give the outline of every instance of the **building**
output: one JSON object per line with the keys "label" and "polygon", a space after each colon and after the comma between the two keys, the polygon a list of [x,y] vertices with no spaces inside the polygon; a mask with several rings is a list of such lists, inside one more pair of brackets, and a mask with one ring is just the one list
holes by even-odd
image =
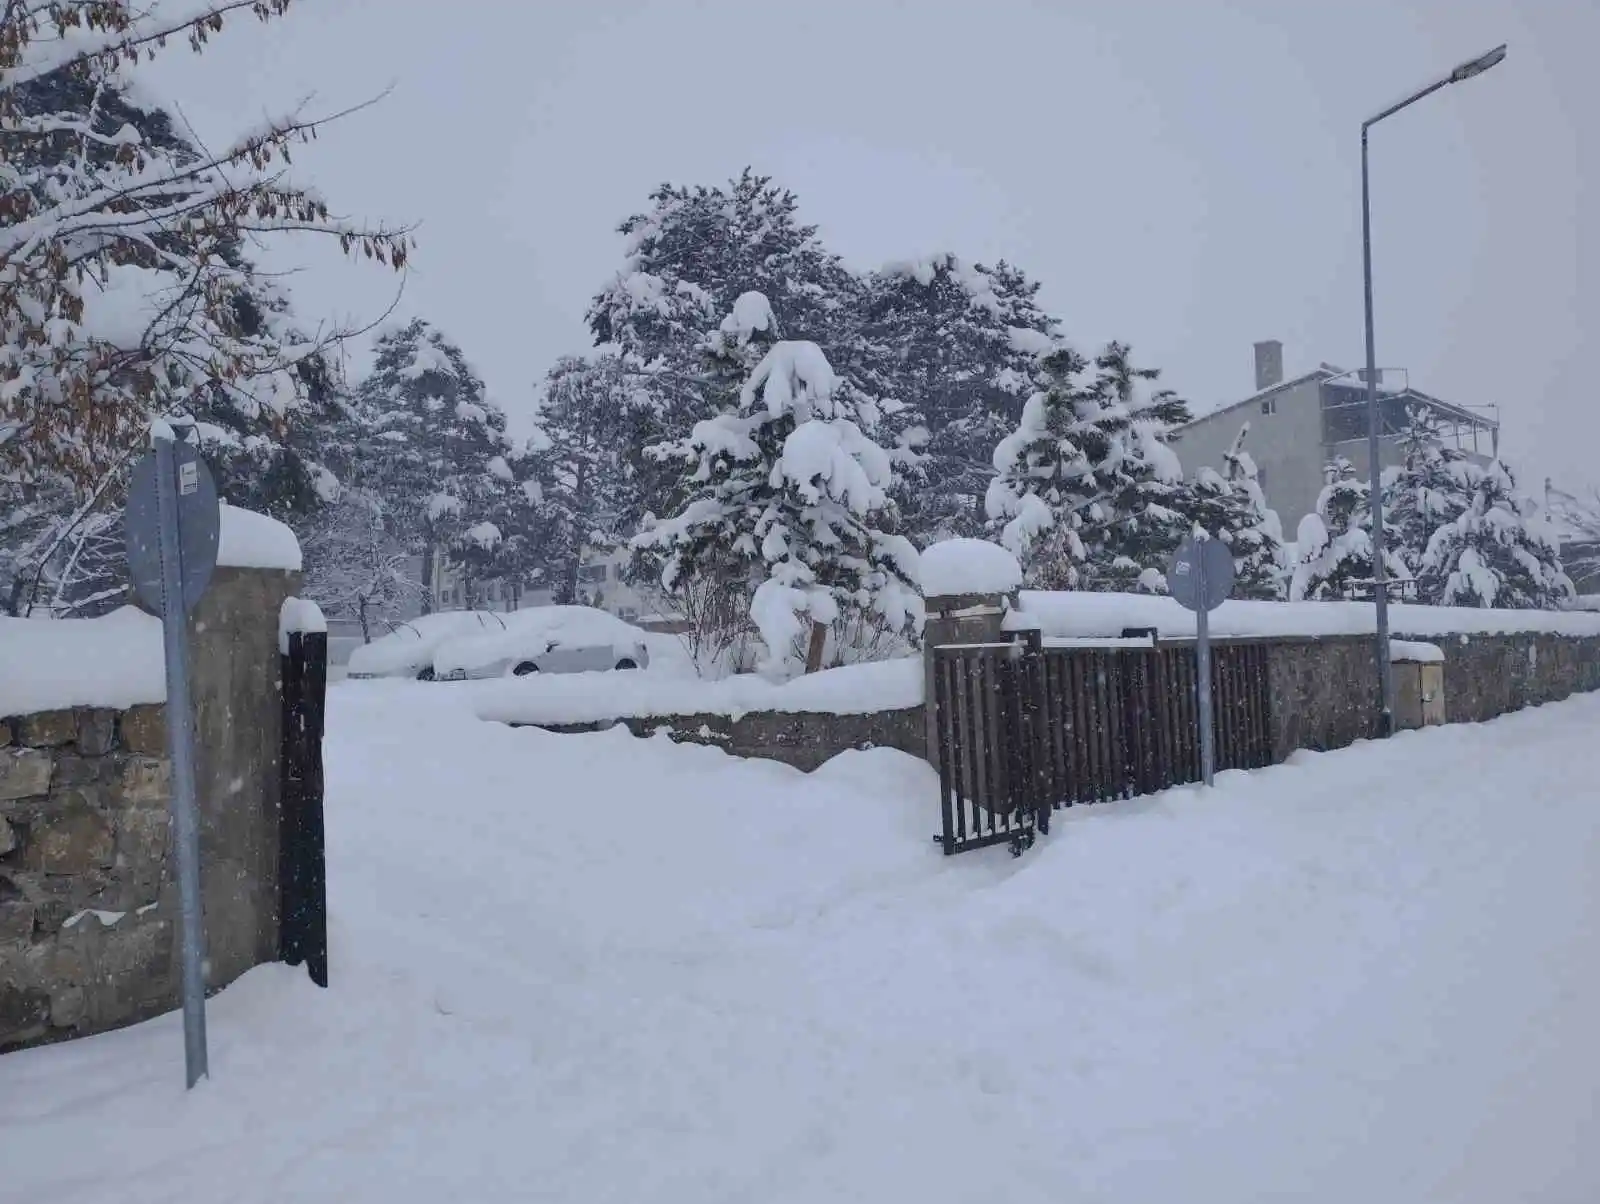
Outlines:
{"label": "building", "polygon": [[1557,488],[1548,477],[1544,486],[1544,513],[1558,542],[1563,565],[1580,598],[1600,600],[1600,542],[1592,534],[1600,523],[1600,493],[1588,500]]}
{"label": "building", "polygon": [[[1244,444],[1258,468],[1262,488],[1291,539],[1300,519],[1313,511],[1325,481],[1325,466],[1340,456],[1350,460],[1364,480],[1368,474],[1366,373],[1346,371],[1325,363],[1312,372],[1284,380],[1282,344],[1275,340],[1255,344],[1256,391],[1243,400],[1198,417],[1175,432],[1173,443],[1188,473],[1208,464],[1221,470],[1224,456],[1247,422],[1250,428]],[[1400,463],[1400,444],[1413,406],[1427,407],[1439,421],[1442,438],[1478,462],[1487,464],[1498,452],[1499,423],[1492,407],[1470,407],[1446,402],[1411,387],[1403,369],[1379,369],[1382,467]]]}
{"label": "building", "polygon": [[610,551],[586,550],[578,570],[578,602],[608,611],[627,622],[664,630],[676,627],[680,616],[663,592],[642,582],[626,580],[631,554],[626,547]]}

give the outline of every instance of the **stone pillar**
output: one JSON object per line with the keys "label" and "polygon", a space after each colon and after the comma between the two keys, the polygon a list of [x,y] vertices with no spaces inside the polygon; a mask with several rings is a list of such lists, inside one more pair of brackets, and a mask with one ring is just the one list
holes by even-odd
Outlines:
{"label": "stone pillar", "polygon": [[997,594],[962,594],[927,597],[925,601],[926,615],[923,632],[924,690],[927,760],[937,768],[939,761],[935,699],[934,671],[936,650],[941,646],[970,645],[1004,642],[1008,638],[1003,627],[1004,617],[1008,609],[1016,607],[1016,597]]}
{"label": "stone pillar", "polygon": [[[114,710],[87,707],[0,717],[0,1051],[106,1031],[177,1007],[179,982],[175,928],[179,910],[169,831],[170,766],[167,759],[165,703]],[[279,772],[282,721],[278,621],[282,600],[298,588],[298,572],[220,567],[190,622],[190,642],[209,988],[222,988],[254,965],[277,959]],[[159,642],[159,628],[144,634]]]}

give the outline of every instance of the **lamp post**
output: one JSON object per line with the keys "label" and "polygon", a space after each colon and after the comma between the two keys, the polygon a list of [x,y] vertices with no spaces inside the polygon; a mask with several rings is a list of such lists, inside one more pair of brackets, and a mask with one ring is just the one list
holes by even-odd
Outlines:
{"label": "lamp post", "polygon": [[1389,626],[1380,455],[1381,418],[1378,396],[1374,331],[1368,141],[1370,127],[1446,86],[1473,78],[1501,62],[1507,56],[1505,43],[1492,50],[1455,68],[1451,73],[1364,121],[1361,130],[1362,219],[1365,319],[1366,385],[1368,418],[1369,486],[1371,505],[1371,539],[1375,584],[1376,630],[1375,654],[1380,685],[1380,708],[1379,735],[1386,737],[1393,733],[1394,686],[1389,654]]}

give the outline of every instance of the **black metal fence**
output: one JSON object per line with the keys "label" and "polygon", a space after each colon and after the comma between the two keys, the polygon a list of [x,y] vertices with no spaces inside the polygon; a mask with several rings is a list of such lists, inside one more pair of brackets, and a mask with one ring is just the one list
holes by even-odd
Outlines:
{"label": "black metal fence", "polygon": [[[1015,853],[1032,843],[1034,830],[1046,831],[1052,809],[1122,799],[1201,779],[1195,649],[1190,642],[1133,647],[1041,647],[1035,633],[1012,643],[932,648],[933,722],[942,797],[942,846],[947,854],[1009,841]],[[1218,641],[1213,646],[1213,695],[1217,769],[1256,768],[1273,762],[1266,651],[1260,643]]]}
{"label": "black metal fence", "polygon": [[279,945],[281,960],[291,965],[306,964],[311,979],[322,988],[328,985],[322,743],[324,730],[327,660],[327,634],[291,632],[287,637],[288,651],[281,659],[283,710],[283,744],[280,762],[280,796],[281,802],[279,871],[280,911]]}

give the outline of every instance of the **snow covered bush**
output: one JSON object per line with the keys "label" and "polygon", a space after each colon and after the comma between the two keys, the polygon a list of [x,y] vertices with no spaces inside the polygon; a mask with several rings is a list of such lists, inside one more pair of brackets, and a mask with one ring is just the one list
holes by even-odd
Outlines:
{"label": "snow covered bush", "polygon": [[[662,587],[673,594],[687,578],[704,574],[734,590],[740,582],[758,582],[749,598],[749,614],[761,633],[774,668],[799,636],[853,613],[872,612],[897,631],[914,627],[920,616],[915,547],[883,526],[894,518],[888,492],[895,478],[889,454],[862,429],[862,418],[818,345],[804,340],[764,341],[765,323],[736,323],[736,340],[718,353],[754,355],[766,345],[741,391],[736,408],[697,423],[686,439],[656,448],[656,456],[688,465],[684,480],[688,500],[674,516],[655,524],[635,538],[634,547],[663,554]],[[746,320],[758,314],[759,307],[749,299],[739,306]]]}
{"label": "snow covered bush", "polygon": [[[1297,532],[1296,555],[1289,586],[1289,600],[1337,600],[1371,595],[1375,574],[1372,556],[1370,494],[1368,483],[1358,480],[1350,461],[1339,456],[1326,470],[1327,483],[1320,493],[1315,510],[1302,519]],[[1413,576],[1396,550],[1396,534],[1386,516],[1385,566],[1390,580],[1409,581]]]}
{"label": "snow covered bush", "polygon": [[1575,592],[1562,567],[1554,535],[1528,499],[1518,492],[1511,470],[1498,460],[1485,467],[1469,466],[1473,487],[1461,515],[1435,530],[1420,560],[1419,575],[1431,599],[1441,605],[1529,609],[1556,609]]}

